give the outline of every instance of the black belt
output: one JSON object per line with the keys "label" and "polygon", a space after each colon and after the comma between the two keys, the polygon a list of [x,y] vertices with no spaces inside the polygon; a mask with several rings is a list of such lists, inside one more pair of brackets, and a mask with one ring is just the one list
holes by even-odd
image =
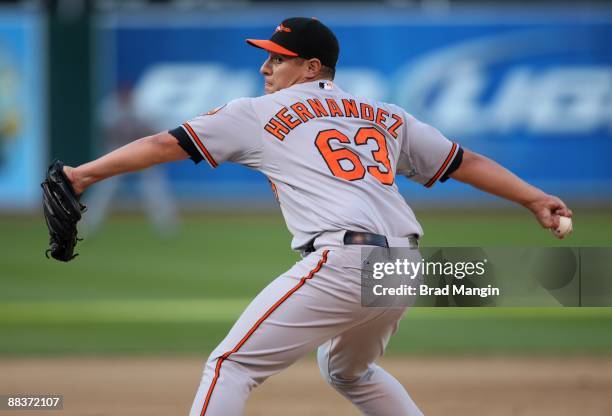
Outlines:
{"label": "black belt", "polygon": [[[368,245],[377,246],[385,248],[389,247],[387,239],[385,236],[377,234],[365,232],[346,231],[343,241],[345,245]],[[303,251],[306,253],[315,252],[314,241],[316,240],[312,240],[305,246]]]}
{"label": "black belt", "polygon": [[345,245],[368,245],[377,246],[385,248],[389,247],[387,239],[385,236],[372,233],[363,232],[347,231],[344,236],[344,240],[343,241]]}

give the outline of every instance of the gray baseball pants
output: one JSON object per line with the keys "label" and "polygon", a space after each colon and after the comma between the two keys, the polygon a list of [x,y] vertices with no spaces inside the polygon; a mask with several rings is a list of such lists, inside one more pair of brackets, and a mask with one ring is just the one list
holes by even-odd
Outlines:
{"label": "gray baseball pants", "polygon": [[304,258],[262,290],[244,311],[226,337],[210,355],[205,365],[204,372],[191,409],[190,416],[237,416],[243,414],[246,401],[251,391],[269,377],[283,370],[317,347],[317,357],[321,374],[330,385],[350,401],[365,415],[390,416],[422,414],[402,385],[374,362],[383,354],[391,335],[396,331],[406,308],[369,308],[361,306],[361,246],[323,246]]}

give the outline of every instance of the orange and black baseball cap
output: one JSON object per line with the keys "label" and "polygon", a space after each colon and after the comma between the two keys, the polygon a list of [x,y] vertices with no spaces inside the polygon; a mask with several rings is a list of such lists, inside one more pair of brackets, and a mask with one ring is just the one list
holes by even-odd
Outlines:
{"label": "orange and black baseball cap", "polygon": [[284,20],[281,24],[277,26],[273,34],[269,40],[246,39],[246,42],[253,46],[272,52],[288,56],[306,58],[304,59],[318,58],[324,66],[335,68],[339,54],[339,46],[337,38],[331,30],[318,20],[314,18],[295,17]]}

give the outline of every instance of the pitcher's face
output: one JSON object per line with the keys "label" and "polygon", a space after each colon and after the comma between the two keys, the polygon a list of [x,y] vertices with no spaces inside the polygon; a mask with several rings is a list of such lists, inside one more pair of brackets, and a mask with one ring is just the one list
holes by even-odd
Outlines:
{"label": "pitcher's face", "polygon": [[298,57],[291,57],[275,53],[270,53],[267,59],[260,68],[260,72],[264,78],[264,89],[266,94],[270,94],[291,86],[304,80],[308,74],[308,70],[307,61]]}

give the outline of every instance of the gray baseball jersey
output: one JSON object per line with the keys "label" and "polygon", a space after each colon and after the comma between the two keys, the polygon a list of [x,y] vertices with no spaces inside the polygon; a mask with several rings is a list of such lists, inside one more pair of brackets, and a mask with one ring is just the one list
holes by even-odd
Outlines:
{"label": "gray baseball jersey", "polygon": [[330,81],[315,81],[294,85],[273,94],[252,98],[237,99],[220,108],[192,119],[171,132],[196,163],[204,159],[213,167],[227,161],[241,164],[260,171],[268,177],[278,200],[288,227],[293,236],[292,249],[299,250],[323,232],[346,230],[371,232],[391,237],[403,237],[413,234],[422,235],[422,229],[409,206],[399,192],[395,182],[395,175],[400,174],[428,187],[447,176],[460,162],[462,150],[433,127],[421,122],[396,105],[356,97],[342,90]]}

